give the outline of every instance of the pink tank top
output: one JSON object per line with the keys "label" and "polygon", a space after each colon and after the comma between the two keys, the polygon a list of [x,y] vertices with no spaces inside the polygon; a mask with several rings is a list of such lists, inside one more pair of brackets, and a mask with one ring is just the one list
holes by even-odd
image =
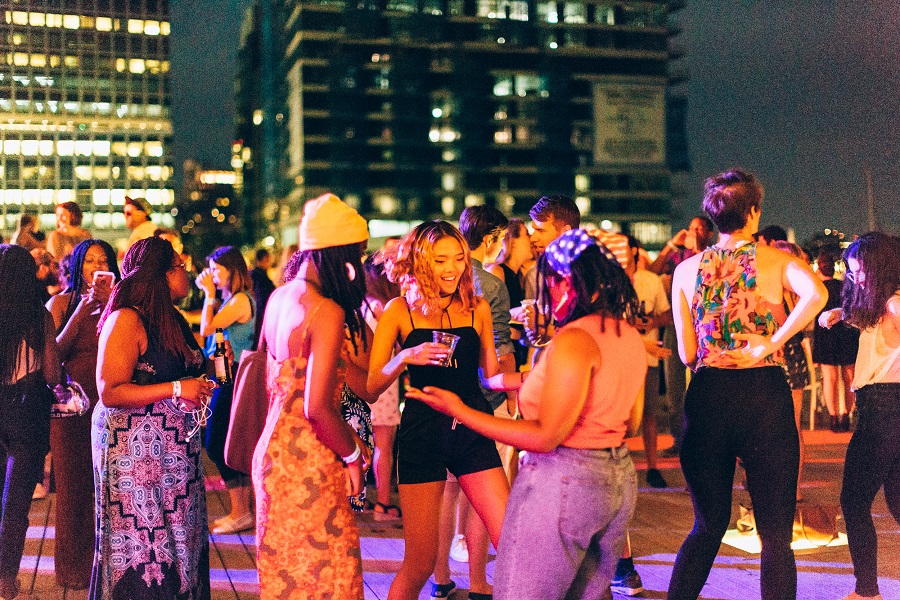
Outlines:
{"label": "pink tank top", "polygon": [[[751,333],[767,336],[772,336],[786,319],[784,305],[770,303],[760,296],[757,289],[756,243],[746,243],[732,250],[713,246],[703,251],[699,267],[691,308],[698,346],[696,367],[736,368],[733,363],[722,355],[722,351],[734,349],[744,344],[731,336],[736,333]],[[780,349],[753,366],[756,367],[783,364],[783,353]]]}
{"label": "pink tank top", "polygon": [[[621,335],[617,335],[615,319],[594,314],[584,317],[567,324],[561,329],[578,328],[590,334],[596,342],[601,354],[600,367],[592,375],[585,404],[578,420],[569,435],[561,445],[565,447],[587,449],[615,448],[623,443],[631,410],[643,386],[647,367],[644,343],[638,331],[627,323],[621,322]],[[528,376],[519,393],[518,403],[521,414],[527,419],[536,419],[546,376],[547,362],[545,353]],[[601,324],[605,318],[605,331],[601,331]],[[558,390],[558,394],[565,394],[567,390]]]}

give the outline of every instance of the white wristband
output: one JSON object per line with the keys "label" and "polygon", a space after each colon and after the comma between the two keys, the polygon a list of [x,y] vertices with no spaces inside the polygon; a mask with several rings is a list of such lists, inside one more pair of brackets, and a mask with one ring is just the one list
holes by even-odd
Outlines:
{"label": "white wristband", "polygon": [[181,380],[176,380],[172,382],[173,391],[172,392],[172,398],[174,402],[181,398],[182,389]]}
{"label": "white wristband", "polygon": [[342,456],[342,460],[345,464],[349,464],[355,461],[360,457],[361,453],[361,448],[356,443],[354,452],[347,456],[343,457]]}
{"label": "white wristband", "polygon": [[208,297],[204,299],[204,307],[207,306],[214,306],[216,302],[216,301],[215,297]]}

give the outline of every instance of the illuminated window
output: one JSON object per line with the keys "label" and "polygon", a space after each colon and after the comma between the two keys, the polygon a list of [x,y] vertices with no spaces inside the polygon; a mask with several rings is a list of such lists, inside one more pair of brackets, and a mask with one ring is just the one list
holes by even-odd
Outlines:
{"label": "illuminated window", "polygon": [[169,61],[162,61],[161,64],[161,71],[164,73],[168,73],[170,65]]}
{"label": "illuminated window", "polygon": [[127,156],[127,144],[124,142],[111,142],[111,151],[113,155],[120,156]]}
{"label": "illuminated window", "polygon": [[494,139],[495,143],[500,144],[508,144],[512,142],[512,128],[508,126],[497,130],[494,135]]}
{"label": "illuminated window", "polygon": [[21,154],[25,156],[36,156],[39,151],[39,144],[37,140],[23,140],[21,144]]}
{"label": "illuminated window", "polygon": [[47,64],[47,56],[43,54],[32,54],[30,58],[30,65],[33,67],[45,67]]}
{"label": "illuminated window", "polygon": [[80,63],[79,57],[75,56],[66,56],[64,60],[65,66],[70,67],[78,67]]}
{"label": "illuminated window", "polygon": [[564,21],[567,23],[586,23],[587,20],[586,7],[583,3],[566,2],[564,9]]}
{"label": "illuminated window", "polygon": [[29,25],[36,27],[43,27],[45,24],[45,15],[42,13],[29,13]]}
{"label": "illuminated window", "polygon": [[107,206],[110,202],[110,190],[104,189],[98,189],[92,191],[92,201],[94,205],[103,206]]}
{"label": "illuminated window", "polygon": [[16,66],[27,66],[29,61],[29,55],[25,53],[15,53],[13,56],[13,64]]}
{"label": "illuminated window", "polygon": [[156,21],[149,20],[145,21],[143,31],[145,35],[155,36],[160,35],[161,31],[160,22]]}
{"label": "illuminated window", "polygon": [[60,140],[57,144],[57,154],[61,156],[71,156],[74,154],[75,146],[75,142],[71,140]]}
{"label": "illuminated window", "polygon": [[150,73],[157,74],[160,72],[160,61],[158,60],[149,59],[145,61],[146,68]]}
{"label": "illuminated window", "polygon": [[129,59],[129,70],[131,73],[138,74],[144,73],[146,67],[144,59]]}
{"label": "illuminated window", "polygon": [[163,156],[163,147],[161,142],[155,141],[151,141],[146,143],[146,152],[149,156],[158,158]]}
{"label": "illuminated window", "polygon": [[[12,13],[12,23],[19,25],[29,25],[29,16],[27,12],[16,11]],[[7,20],[9,20],[9,12],[7,12]]]}
{"label": "illuminated window", "polygon": [[57,14],[46,14],[46,26],[49,27],[58,28],[63,27],[63,15]]}
{"label": "illuminated window", "polygon": [[144,21],[135,19],[129,19],[127,23],[127,29],[128,33],[137,34],[143,33],[144,27]]}
{"label": "illuminated window", "polygon": [[127,178],[131,180],[143,180],[145,177],[145,172],[144,168],[137,166],[127,166]]}
{"label": "illuminated window", "polygon": [[5,154],[10,155],[16,155],[20,154],[21,149],[21,145],[19,140],[5,140],[3,143],[3,149]]}
{"label": "illuminated window", "polygon": [[87,166],[76,166],[74,169],[74,173],[76,178],[82,181],[88,181],[92,180],[93,176],[93,172],[91,167]]}
{"label": "illuminated window", "polygon": [[254,125],[258,125],[262,123],[263,119],[263,111],[259,109],[258,109],[254,111],[252,119],[253,119],[253,123]]}
{"label": "illuminated window", "polygon": [[126,69],[126,62],[124,58],[117,58],[115,62],[117,72],[124,72]]}
{"label": "illuminated window", "polygon": [[76,15],[64,15],[62,21],[64,28],[71,29],[78,29],[80,26],[80,17]]}
{"label": "illuminated window", "polygon": [[493,93],[496,96],[506,96],[511,95],[513,87],[512,77],[508,76],[501,76],[496,78]]}
{"label": "illuminated window", "polygon": [[113,27],[113,23],[111,18],[107,17],[97,17],[96,22],[96,29],[99,31],[112,31]]}
{"label": "illuminated window", "polygon": [[140,156],[143,150],[143,144],[139,142],[132,142],[128,144],[128,155],[132,157],[136,157]]}
{"label": "illuminated window", "polygon": [[75,143],[75,156],[91,156],[92,145],[91,141],[85,140],[77,140]]}
{"label": "illuminated window", "polygon": [[54,152],[54,144],[52,140],[41,140],[39,143],[39,152],[41,156],[52,156]]}
{"label": "illuminated window", "polygon": [[92,151],[95,156],[109,156],[111,147],[111,143],[109,141],[101,140],[97,140],[92,142]]}
{"label": "illuminated window", "polygon": [[170,35],[170,24],[169,22],[163,21],[160,25],[160,31],[162,35],[166,36]]}

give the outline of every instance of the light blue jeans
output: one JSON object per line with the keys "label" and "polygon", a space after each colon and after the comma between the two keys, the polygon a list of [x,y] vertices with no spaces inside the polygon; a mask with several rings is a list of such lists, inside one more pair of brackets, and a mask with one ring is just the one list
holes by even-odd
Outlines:
{"label": "light blue jeans", "polygon": [[637,475],[625,445],[613,450],[585,450],[560,447],[548,453],[527,453],[521,460],[518,474],[511,492],[502,529],[494,579],[494,597],[498,600],[600,599],[608,589],[623,547],[628,524],[634,512],[637,490]]}

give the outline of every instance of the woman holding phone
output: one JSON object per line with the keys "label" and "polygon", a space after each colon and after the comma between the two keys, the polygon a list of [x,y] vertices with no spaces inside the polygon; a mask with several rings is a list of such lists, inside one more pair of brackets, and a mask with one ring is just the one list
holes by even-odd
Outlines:
{"label": "woman holding phone", "polygon": [[[51,420],[50,441],[56,480],[57,501],[56,505],[55,573],[58,586],[84,590],[89,584],[94,550],[93,532],[95,527],[93,505],[90,501],[94,486],[90,451],[91,411],[83,415]],[[106,241],[86,240],[75,245],[70,256],[69,284],[66,290],[50,299],[47,304],[56,328],[56,339],[64,369],[70,378],[80,384],[90,399],[92,409],[99,399],[95,377],[98,351],[98,325],[101,313],[119,276],[114,250]]]}

